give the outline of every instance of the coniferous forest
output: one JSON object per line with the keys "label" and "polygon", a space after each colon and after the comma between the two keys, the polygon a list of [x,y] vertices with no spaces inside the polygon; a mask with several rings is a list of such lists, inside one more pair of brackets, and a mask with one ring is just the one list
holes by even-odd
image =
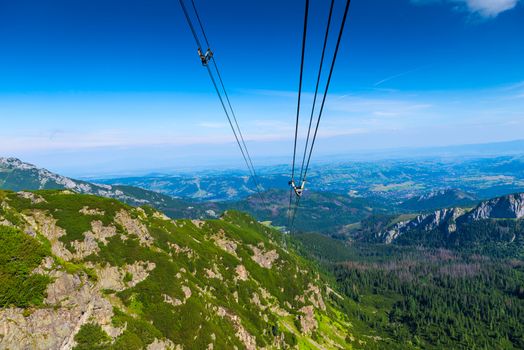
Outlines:
{"label": "coniferous forest", "polygon": [[345,310],[351,318],[356,318],[376,331],[377,336],[395,339],[395,343],[403,343],[408,348],[441,349],[524,349],[524,264],[521,260],[510,258],[500,258],[498,253],[481,255],[467,251],[409,246],[392,246],[356,243],[350,246],[343,246],[338,241],[312,234],[307,234],[299,237],[306,251],[318,258],[325,269],[333,274],[341,291],[356,303]]}

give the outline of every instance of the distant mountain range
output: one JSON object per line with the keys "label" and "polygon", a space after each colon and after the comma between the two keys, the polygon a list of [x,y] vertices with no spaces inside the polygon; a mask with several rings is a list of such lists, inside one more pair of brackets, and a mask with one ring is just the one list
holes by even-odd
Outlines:
{"label": "distant mountain range", "polygon": [[[233,201],[209,201],[197,200],[193,197],[186,199],[173,198],[169,195],[128,185],[97,184],[85,181],[77,180],[62,176],[15,158],[0,158],[0,189],[16,191],[30,190],[61,189],[71,190],[76,193],[97,195],[102,197],[113,198],[134,206],[148,205],[160,210],[170,217],[175,218],[204,219],[215,218],[228,209],[234,209],[248,212],[261,221],[272,221],[274,225],[283,226],[288,224],[287,219],[289,204],[289,190],[277,189],[269,190],[262,193],[264,202],[256,195],[249,195],[243,198],[234,193],[233,198],[240,198]],[[332,234],[336,234],[343,226],[363,219],[374,213],[383,213],[383,205],[363,198],[333,193],[308,191],[296,218],[295,229],[302,231],[314,231]],[[184,192],[187,186],[195,186],[206,183],[206,186],[220,186],[218,180],[201,179],[182,183],[180,191]],[[223,190],[231,194],[235,185],[246,188],[248,179],[239,175],[226,186],[232,186],[230,190],[218,189],[219,194]],[[245,193],[251,193],[254,189],[248,189]],[[159,182],[155,189],[163,186]],[[201,190],[201,193],[213,193]],[[144,184],[133,181],[136,185]],[[201,199],[208,197],[204,195]]]}
{"label": "distant mountain range", "polygon": [[96,184],[80,180],[72,179],[22,161],[16,158],[0,158],[0,189],[5,189],[14,191],[31,190],[37,190],[64,189],[73,191],[82,194],[89,194],[116,199],[133,206],[148,205],[161,210],[167,209],[172,217],[179,218],[197,218],[201,216],[209,216],[197,206],[186,201],[156,192],[147,190],[137,187],[121,185]]}
{"label": "distant mountain range", "polygon": [[[450,205],[463,205],[453,203],[453,197],[472,197],[476,200],[490,198],[511,193],[524,191],[524,149],[520,155],[493,157],[432,157],[416,159],[395,159],[385,160],[320,163],[313,166],[308,174],[307,189],[316,192],[331,193],[380,199],[396,205],[432,192],[450,189],[463,192],[441,194],[441,203],[434,199],[428,203],[424,210],[434,209]],[[89,180],[98,183],[134,186],[193,201],[239,201],[255,193],[255,187],[245,172],[234,170],[166,174],[153,174],[141,176],[118,178]],[[288,190],[289,165],[276,165],[258,168],[259,182],[265,190],[273,189]],[[407,203],[405,208],[418,210]]]}
{"label": "distant mountain range", "polygon": [[[0,188],[14,191],[52,189],[66,189],[77,193],[88,194],[117,199],[133,206],[148,205],[162,211],[172,218],[204,219],[217,217],[226,210],[235,209],[249,213],[261,221],[271,221],[273,225],[285,227],[288,223],[289,193],[287,189],[273,189],[263,192],[264,202],[252,192],[248,179],[237,172],[229,177],[227,173],[217,176],[212,175],[188,177],[160,177],[143,179],[137,178],[129,179],[121,184],[101,184],[68,178],[14,158],[0,158]],[[303,199],[295,221],[295,227],[298,232],[318,232],[339,238],[376,236],[376,240],[386,242],[402,242],[404,233],[418,231],[429,221],[437,220],[439,228],[441,220],[452,222],[465,211],[461,207],[473,207],[479,203],[478,195],[458,189],[438,189],[414,196],[397,204],[394,195],[418,186],[410,182],[394,185],[374,185],[374,190],[366,196],[358,195],[358,191],[347,193],[308,190]],[[404,164],[399,169],[385,168],[373,171],[369,164],[359,170],[364,174],[382,179],[394,177],[398,179],[406,178],[408,171],[430,182],[425,169],[430,169],[429,164],[422,164],[418,169],[412,164]],[[474,160],[466,166],[480,165],[517,176],[522,161],[513,158],[488,161]],[[479,174],[475,177],[470,176],[468,182],[491,182],[496,190],[488,186],[483,190],[487,193],[512,190],[497,184],[508,180],[497,175]],[[338,179],[354,179],[354,175],[345,175],[350,168],[343,167],[338,170],[331,168],[322,179],[323,183],[331,183]],[[284,181],[283,175],[266,176],[266,186],[276,185]],[[188,197],[176,198],[164,193],[159,193],[167,184],[171,190],[167,192],[185,193]],[[402,213],[424,213],[399,218],[392,224],[390,219],[383,219],[386,214],[394,218]],[[218,201],[202,200],[206,198],[220,198],[224,192],[229,199]],[[245,197],[233,191],[236,185],[244,189]],[[144,186],[155,190],[139,188],[128,184]]]}
{"label": "distant mountain range", "polygon": [[468,193],[458,189],[442,189],[440,190],[432,191],[426,194],[408,199],[399,205],[400,208],[408,210],[419,211],[431,210],[440,208],[444,208],[454,206],[468,206],[478,201],[478,198],[474,194]]}

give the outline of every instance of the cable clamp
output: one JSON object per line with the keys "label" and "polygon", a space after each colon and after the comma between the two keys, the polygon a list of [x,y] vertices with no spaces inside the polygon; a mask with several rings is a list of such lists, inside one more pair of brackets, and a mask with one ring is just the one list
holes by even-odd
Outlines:
{"label": "cable clamp", "polygon": [[209,62],[213,56],[213,53],[209,47],[205,53],[204,54],[200,47],[199,49],[198,47],[198,54],[200,58],[201,62],[203,66],[207,66]]}
{"label": "cable clamp", "polygon": [[291,186],[295,193],[297,197],[301,197],[303,193],[305,186],[305,181],[302,182],[300,186],[297,186],[294,180],[293,179],[287,183]]}

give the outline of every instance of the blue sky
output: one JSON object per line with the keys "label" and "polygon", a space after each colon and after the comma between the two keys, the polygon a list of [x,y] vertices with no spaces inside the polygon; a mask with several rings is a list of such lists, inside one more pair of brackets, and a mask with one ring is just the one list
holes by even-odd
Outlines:
{"label": "blue sky", "polygon": [[[222,162],[240,166],[240,156],[206,72],[199,63],[194,42],[176,0],[133,1],[129,0],[0,0],[0,156],[16,156],[68,174],[92,174],[108,172],[174,168],[196,164],[211,167]],[[318,141],[318,156],[362,150],[491,142],[518,139],[524,135],[524,3],[514,0],[353,0]],[[256,160],[291,157],[304,1],[284,1],[196,0],[246,138]],[[328,1],[313,0],[307,50],[304,111],[311,98],[328,6]],[[336,16],[340,17],[344,2],[337,0]]]}

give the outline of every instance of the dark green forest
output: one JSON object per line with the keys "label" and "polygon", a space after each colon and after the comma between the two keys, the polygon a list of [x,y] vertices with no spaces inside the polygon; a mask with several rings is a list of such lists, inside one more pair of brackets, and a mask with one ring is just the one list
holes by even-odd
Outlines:
{"label": "dark green forest", "polygon": [[362,321],[376,331],[377,336],[394,339],[397,344],[405,344],[405,348],[441,349],[524,349],[524,261],[512,258],[501,258],[500,250],[484,248],[485,255],[464,250],[402,245],[401,246],[357,243],[350,244],[313,234],[298,235],[305,253],[317,257],[324,269],[333,275],[341,292],[355,301],[357,307],[347,308],[346,312],[350,318]]}

